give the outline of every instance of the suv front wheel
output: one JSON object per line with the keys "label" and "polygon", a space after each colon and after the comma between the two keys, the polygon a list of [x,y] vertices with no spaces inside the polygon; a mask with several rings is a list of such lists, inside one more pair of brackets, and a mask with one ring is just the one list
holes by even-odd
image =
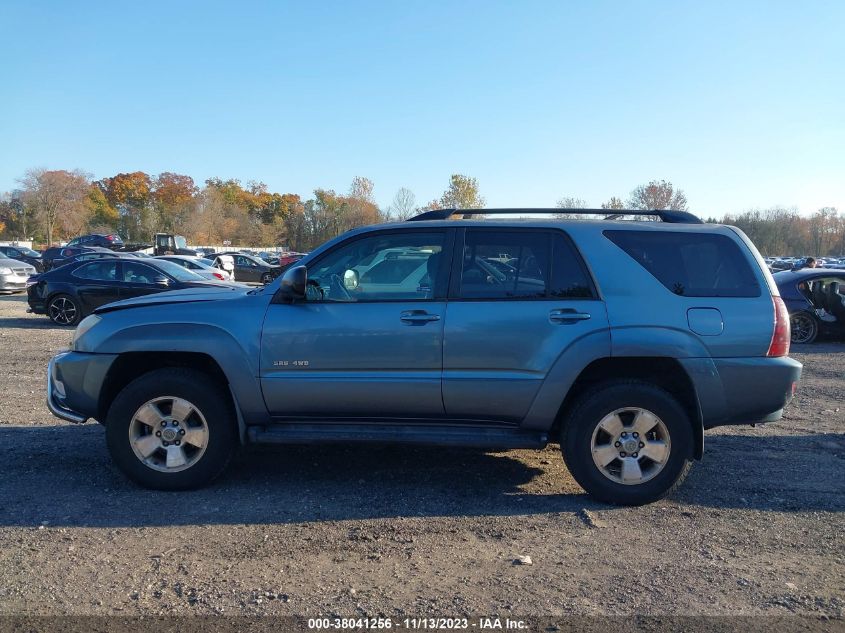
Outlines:
{"label": "suv front wheel", "polygon": [[682,482],[691,467],[694,442],[691,421],[681,405],[669,393],[652,384],[635,381],[604,383],[581,397],[570,410],[563,421],[561,447],[566,464],[576,481],[592,496],[602,501],[624,505],[639,505],[655,501],[668,495]]}
{"label": "suv front wheel", "polygon": [[210,482],[223,471],[238,444],[233,406],[222,394],[226,393],[207,374],[190,369],[166,368],[147,373],[128,384],[116,397],[109,410],[106,420],[106,436],[108,448],[115,463],[130,478],[144,487],[163,490],[178,490],[195,488]]}

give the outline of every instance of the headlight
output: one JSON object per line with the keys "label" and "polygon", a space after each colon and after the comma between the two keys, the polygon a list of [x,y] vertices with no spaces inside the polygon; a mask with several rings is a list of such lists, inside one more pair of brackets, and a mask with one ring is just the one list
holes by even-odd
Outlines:
{"label": "headlight", "polygon": [[9,275],[13,274],[12,273],[12,269],[7,267],[0,267],[0,276]]}
{"label": "headlight", "polygon": [[77,327],[73,336],[72,343],[74,346],[79,338],[80,338],[103,319],[97,315],[90,315],[82,320]]}

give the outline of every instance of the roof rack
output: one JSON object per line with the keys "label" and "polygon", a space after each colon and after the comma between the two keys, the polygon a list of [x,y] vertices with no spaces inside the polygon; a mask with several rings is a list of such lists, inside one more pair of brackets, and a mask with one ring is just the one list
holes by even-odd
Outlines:
{"label": "roof rack", "polygon": [[654,216],[667,223],[676,223],[699,224],[703,223],[701,219],[689,212],[674,210],[624,210],[590,209],[538,208],[504,208],[482,209],[440,209],[424,212],[409,219],[408,221],[418,221],[445,220],[457,215],[463,216],[464,220],[476,215],[553,214],[601,215],[607,220],[615,220],[625,216]]}

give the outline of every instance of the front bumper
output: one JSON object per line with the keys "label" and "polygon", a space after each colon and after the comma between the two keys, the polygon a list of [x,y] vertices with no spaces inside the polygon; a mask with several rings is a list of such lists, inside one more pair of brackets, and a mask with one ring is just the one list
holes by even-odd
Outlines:
{"label": "front bumper", "polygon": [[0,292],[17,292],[26,290],[27,284],[28,276],[14,275],[2,275],[0,278]]}
{"label": "front bumper", "polygon": [[107,373],[117,355],[74,352],[63,352],[52,358],[48,363],[47,376],[47,406],[51,413],[61,419],[75,423],[84,423],[90,418],[97,418],[100,393]]}

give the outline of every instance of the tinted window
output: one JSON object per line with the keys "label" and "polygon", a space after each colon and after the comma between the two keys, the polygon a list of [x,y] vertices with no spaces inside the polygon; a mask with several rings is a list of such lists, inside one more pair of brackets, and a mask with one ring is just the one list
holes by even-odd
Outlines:
{"label": "tinted window", "polygon": [[479,231],[471,230],[466,233],[459,293],[462,298],[485,299],[591,298],[593,294],[592,287],[578,255],[562,234],[539,231]]}
{"label": "tinted window", "polygon": [[656,278],[669,290],[678,295],[697,297],[755,297],[760,295],[760,287],[747,260],[740,251],[736,243],[726,236],[713,234],[659,231],[605,231],[605,235]]}
{"label": "tinted window", "polygon": [[355,240],[332,251],[309,268],[309,277],[317,291],[308,298],[329,301],[359,301],[424,300],[433,298],[437,276],[440,267],[444,236],[442,232],[406,232],[400,233],[375,235]]}
{"label": "tinted window", "polygon": [[161,273],[148,266],[127,260],[123,262],[123,268],[122,277],[125,282],[144,284],[154,284],[156,277],[164,276]]}
{"label": "tinted window", "polygon": [[96,262],[87,264],[80,267],[73,272],[73,276],[84,279],[106,281],[114,281],[117,277],[117,262],[111,261],[105,262]]}

